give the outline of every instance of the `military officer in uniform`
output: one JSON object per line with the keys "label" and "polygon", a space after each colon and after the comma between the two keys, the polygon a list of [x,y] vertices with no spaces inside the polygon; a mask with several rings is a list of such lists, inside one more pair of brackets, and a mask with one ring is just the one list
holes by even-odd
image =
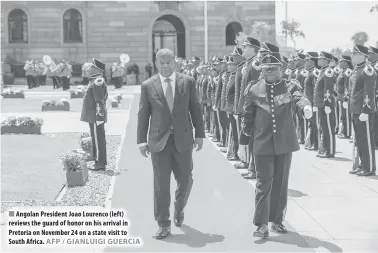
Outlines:
{"label": "military officer in uniform", "polygon": [[340,124],[341,120],[340,118],[341,116],[339,112],[340,110],[338,100],[339,95],[338,94],[337,79],[341,71],[340,67],[337,66],[339,62],[338,58],[337,57],[333,55],[332,57],[332,61],[330,62],[329,66],[334,72],[333,78],[334,80],[334,89],[332,95],[334,96],[335,104],[335,108],[334,112],[335,116],[335,133],[338,134],[339,132]]}
{"label": "military officer in uniform", "polygon": [[356,144],[361,161],[361,168],[355,168],[349,173],[361,176],[368,176],[375,175],[376,169],[375,152],[374,131],[375,133],[374,122],[374,115],[376,112],[376,103],[375,98],[377,74],[373,66],[366,63],[368,57],[369,51],[367,47],[355,44],[353,48],[352,62],[355,68],[351,77],[350,110],[352,114],[352,120],[355,133]]}
{"label": "military officer in uniform", "polygon": [[[259,61],[256,57],[260,48],[260,43],[257,39],[250,37],[246,37],[246,38],[242,45],[243,47],[243,57],[247,59],[242,68],[242,77],[240,91],[240,95],[236,111],[242,115],[245,98],[245,91],[249,82],[253,80],[257,80],[260,75],[261,69]],[[244,135],[241,130],[239,133],[239,158],[245,157],[243,159],[240,163],[235,164],[235,168],[248,168],[249,173],[246,175],[244,175],[254,179],[256,178],[255,165],[253,157],[253,141],[249,141],[249,137]],[[244,139],[245,145],[241,144],[242,140],[240,139]],[[240,122],[241,125],[241,119]]]}
{"label": "military officer in uniform", "polygon": [[[304,92],[307,98],[310,102],[313,107],[314,104],[314,99],[315,85],[317,77],[315,76],[315,72],[317,65],[318,58],[319,56],[317,52],[307,52],[306,56],[306,60],[305,67],[308,73],[304,81]],[[316,110],[313,110],[313,115],[308,122],[308,129],[306,138],[305,143],[305,149],[310,150],[318,150],[318,126],[317,122],[318,116]]]}
{"label": "military officer in uniform", "polygon": [[315,91],[315,100],[314,105],[317,109],[319,117],[319,121],[322,133],[322,143],[324,147],[324,152],[319,152],[318,157],[325,158],[331,158],[335,156],[336,149],[335,128],[336,121],[335,120],[335,115],[333,111],[335,110],[335,100],[333,95],[334,87],[334,71],[329,67],[329,63],[331,62],[333,58],[331,54],[323,51],[321,51],[319,55],[318,65],[321,67],[321,71],[317,79]]}
{"label": "military officer in uniform", "polygon": [[222,140],[224,140],[224,147],[221,147],[221,152],[226,153],[227,151],[228,144],[229,140],[230,122],[226,110],[226,104],[227,84],[230,77],[231,73],[228,69],[229,62],[230,56],[226,55],[225,55],[222,62],[223,64],[223,70],[222,68],[223,73],[221,77],[222,85],[221,95],[220,102],[219,113],[220,119],[223,119],[222,126],[223,135],[226,135],[226,138]]}
{"label": "military officer in uniform", "polygon": [[242,128],[244,133],[254,139],[254,152],[256,165],[257,179],[255,201],[255,207],[254,224],[258,227],[253,236],[265,238],[269,236],[268,226],[268,222],[272,222],[272,230],[279,233],[286,233],[287,229],[283,224],[287,204],[288,182],[289,172],[291,164],[292,152],[299,151],[299,146],[297,137],[294,126],[293,115],[296,109],[303,112],[307,119],[312,116],[311,104],[302,94],[300,84],[295,80],[287,80],[281,78],[281,56],[278,52],[265,55],[262,59],[263,78],[250,87],[245,102]]}
{"label": "military officer in uniform", "polygon": [[352,69],[353,69],[351,61],[351,57],[346,55],[341,55],[339,61],[339,65],[341,69],[341,73],[338,75],[337,82],[337,91],[338,97],[337,97],[340,117],[342,129],[340,129],[340,133],[337,137],[341,139],[350,138],[352,129],[350,113],[349,112],[348,103],[344,100],[348,93],[349,84],[349,80],[352,73]]}
{"label": "military officer in uniform", "polygon": [[[369,49],[369,57],[368,59],[371,64],[374,68],[377,74],[378,72],[378,48],[377,48],[370,46]],[[374,126],[375,126],[374,129],[377,129],[378,127],[378,109],[375,115]],[[378,107],[378,79],[377,77],[376,84],[376,93],[375,97],[377,105],[377,109]],[[375,130],[375,146],[378,147],[378,130]]]}
{"label": "military officer in uniform", "polygon": [[93,156],[95,161],[94,169],[97,170],[105,169],[107,162],[106,141],[104,124],[107,123],[107,116],[106,101],[108,97],[107,87],[104,76],[105,70],[105,64],[95,59],[93,59],[91,63],[90,76],[91,78],[83,99],[83,105],[81,115],[81,121],[89,123],[91,139],[92,139]]}
{"label": "military officer in uniform", "polygon": [[196,70],[200,62],[200,58],[196,56],[194,56],[192,60],[192,66],[191,75],[194,79],[196,82],[197,78],[197,72]]}
{"label": "military officer in uniform", "polygon": [[[307,70],[304,67],[305,63],[306,55],[301,53],[298,53],[296,57],[294,59],[294,63],[296,67],[295,75],[295,79],[299,82],[302,88],[302,91],[304,88],[304,81],[306,77],[308,74]],[[307,123],[305,119],[303,118],[302,113],[303,112],[299,112],[296,114],[297,130],[299,142],[300,144],[304,144],[306,135],[306,127]]]}

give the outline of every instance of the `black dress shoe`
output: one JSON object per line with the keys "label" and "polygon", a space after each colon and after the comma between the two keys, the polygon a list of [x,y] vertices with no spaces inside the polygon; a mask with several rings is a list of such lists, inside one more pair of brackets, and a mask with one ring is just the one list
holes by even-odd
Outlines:
{"label": "black dress shoe", "polygon": [[371,171],[365,171],[361,170],[357,172],[356,175],[359,176],[374,176],[375,174],[375,172]]}
{"label": "black dress shoe", "polygon": [[163,239],[170,235],[171,235],[171,227],[169,226],[167,227],[160,227],[156,234],[155,239]]}
{"label": "black dress shoe", "polygon": [[362,166],[361,165],[356,168],[354,168],[350,171],[348,172],[351,174],[356,174],[360,171],[362,170]]}
{"label": "black dress shoe", "polygon": [[317,157],[322,158],[334,158],[335,157],[334,154],[330,154],[325,153],[321,154]]}
{"label": "black dress shoe", "polygon": [[269,231],[267,225],[263,225],[259,227],[258,228],[253,234],[254,237],[258,237],[265,238],[269,237]]}
{"label": "black dress shoe", "polygon": [[236,161],[241,160],[236,156],[230,156],[232,157],[228,157],[226,158],[230,161]]}
{"label": "black dress shoe", "polygon": [[175,226],[180,227],[182,226],[184,219],[185,218],[174,218],[174,222]]}
{"label": "black dress shoe", "polygon": [[243,162],[239,162],[241,163],[234,164],[234,166],[237,170],[238,169],[248,168],[248,163]]}
{"label": "black dress shoe", "polygon": [[220,147],[224,147],[226,146],[222,143],[218,143],[217,146]]}
{"label": "black dress shoe", "polygon": [[286,228],[283,224],[279,223],[273,223],[271,226],[271,230],[278,233],[285,234],[287,233],[287,229]]}

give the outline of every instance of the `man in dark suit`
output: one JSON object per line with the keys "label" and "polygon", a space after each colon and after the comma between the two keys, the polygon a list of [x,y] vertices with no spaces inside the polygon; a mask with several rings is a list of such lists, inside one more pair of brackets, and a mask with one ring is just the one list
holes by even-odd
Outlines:
{"label": "man in dark suit", "polygon": [[245,99],[244,110],[242,120],[242,132],[254,140],[253,149],[255,158],[257,179],[256,190],[254,224],[259,228],[254,232],[254,236],[264,238],[269,236],[268,226],[268,222],[272,222],[272,230],[279,233],[287,233],[286,227],[282,224],[284,217],[287,204],[288,182],[290,166],[291,166],[292,152],[299,151],[299,146],[297,136],[294,125],[294,118],[293,116],[296,111],[301,111],[307,119],[312,117],[312,113],[311,104],[303,94],[302,89],[298,81],[291,79],[289,80],[281,78],[281,55],[278,53],[269,53],[262,57],[263,78],[254,82],[255,84],[251,85]]}
{"label": "man in dark suit", "polygon": [[[202,149],[205,133],[201,105],[198,99],[193,77],[174,72],[175,64],[175,55],[170,49],[161,49],[156,55],[156,63],[159,73],[142,83],[138,116],[137,141],[141,154],[146,157],[150,152],[154,174],[154,216],[160,227],[156,235],[156,239],[162,239],[171,234],[171,223],[169,210],[170,206],[170,177],[173,170],[177,185],[175,196],[174,224],[181,227],[184,219],[184,211],[193,183],[192,174],[193,166],[192,155],[193,147],[197,147],[197,151]],[[193,136],[193,125],[195,130],[195,140]]]}
{"label": "man in dark suit", "polygon": [[89,123],[92,142],[93,154],[95,161],[94,169],[97,170],[104,169],[107,164],[106,144],[104,124],[107,122],[107,118],[106,101],[108,97],[107,87],[104,76],[105,72],[105,64],[93,58],[91,65],[90,73],[91,73],[88,87],[83,99],[83,103],[81,115],[81,121]]}

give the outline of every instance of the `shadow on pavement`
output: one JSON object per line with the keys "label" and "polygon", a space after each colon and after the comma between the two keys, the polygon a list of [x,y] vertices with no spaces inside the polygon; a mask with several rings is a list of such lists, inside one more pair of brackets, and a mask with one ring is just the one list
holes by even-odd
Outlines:
{"label": "shadow on pavement", "polygon": [[307,194],[303,193],[300,191],[295,190],[291,189],[288,189],[288,196],[291,197],[301,197],[308,196]]}
{"label": "shadow on pavement", "polygon": [[376,176],[366,176],[365,178],[374,180],[378,180],[378,175]]}
{"label": "shadow on pavement", "polygon": [[225,239],[223,235],[211,234],[206,234],[199,231],[191,227],[186,225],[181,225],[183,226],[179,228],[186,234],[174,235],[174,234],[164,240],[166,242],[170,243],[185,244],[189,247],[194,248],[200,248],[204,247],[208,244],[221,242]]}
{"label": "shadow on pavement", "polygon": [[263,244],[271,242],[273,242],[285,244],[296,245],[300,248],[308,248],[313,249],[324,248],[328,250],[330,252],[343,252],[342,248],[341,248],[337,245],[333,243],[321,240],[317,238],[308,236],[303,236],[298,233],[294,232],[290,232],[286,235],[284,235],[272,236],[267,239],[260,239],[255,241],[256,244]]}
{"label": "shadow on pavement", "polygon": [[331,160],[338,161],[351,161],[353,160],[348,158],[342,157],[336,157],[332,158],[328,158]]}

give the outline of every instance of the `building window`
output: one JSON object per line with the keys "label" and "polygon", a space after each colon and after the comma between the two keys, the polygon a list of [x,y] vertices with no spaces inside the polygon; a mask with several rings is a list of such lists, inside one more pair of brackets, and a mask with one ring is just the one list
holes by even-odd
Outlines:
{"label": "building window", "polygon": [[65,12],[63,18],[64,43],[82,43],[82,17],[79,11],[75,9],[70,9]]}
{"label": "building window", "polygon": [[242,32],[242,27],[240,23],[236,22],[230,22],[226,27],[226,46],[233,46],[237,44],[235,42],[236,36],[240,33],[238,32]]}
{"label": "building window", "polygon": [[28,41],[28,29],[27,16],[25,12],[23,10],[19,9],[15,9],[9,13],[8,20],[9,43],[27,43]]}

